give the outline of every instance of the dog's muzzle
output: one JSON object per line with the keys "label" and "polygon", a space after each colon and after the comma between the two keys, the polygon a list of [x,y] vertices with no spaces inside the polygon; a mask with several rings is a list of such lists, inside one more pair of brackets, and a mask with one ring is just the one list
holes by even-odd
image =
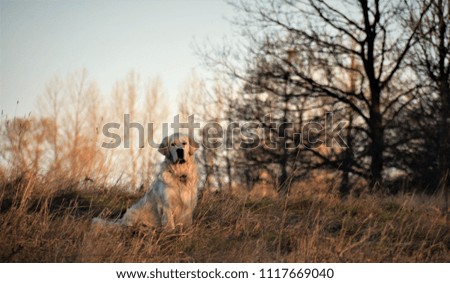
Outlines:
{"label": "dog's muzzle", "polygon": [[184,150],[182,149],[178,149],[176,150],[178,161],[178,163],[182,164],[185,163],[184,156]]}

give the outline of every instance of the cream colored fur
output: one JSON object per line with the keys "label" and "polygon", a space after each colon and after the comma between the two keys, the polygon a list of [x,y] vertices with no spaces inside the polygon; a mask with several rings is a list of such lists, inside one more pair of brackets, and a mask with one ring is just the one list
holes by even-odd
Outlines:
{"label": "cream colored fur", "polygon": [[[197,203],[198,185],[199,177],[194,154],[199,145],[190,137],[179,134],[175,134],[164,139],[161,144],[159,150],[166,157],[163,163],[159,174],[148,192],[135,204],[128,209],[122,218],[111,224],[118,224],[127,226],[142,225],[153,227],[163,227],[169,229],[173,229],[178,226],[186,227],[192,224],[193,218],[193,212]],[[98,219],[93,222],[106,222]]]}

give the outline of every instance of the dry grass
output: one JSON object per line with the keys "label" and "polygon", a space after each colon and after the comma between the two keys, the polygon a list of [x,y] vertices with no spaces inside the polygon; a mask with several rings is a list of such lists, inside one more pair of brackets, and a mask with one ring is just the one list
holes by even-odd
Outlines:
{"label": "dry grass", "polygon": [[387,197],[368,196],[342,201],[332,194],[305,189],[302,185],[294,185],[290,199],[270,199],[252,200],[224,194],[204,194],[197,209],[194,226],[184,231],[161,232],[140,228],[95,228],[91,226],[91,218],[100,214],[104,217],[117,217],[139,196],[125,193],[121,190],[84,183],[64,181],[49,183],[34,177],[23,177],[8,181],[4,180],[0,185],[0,262],[7,262],[449,262],[450,235],[439,196],[426,196],[402,195]]}

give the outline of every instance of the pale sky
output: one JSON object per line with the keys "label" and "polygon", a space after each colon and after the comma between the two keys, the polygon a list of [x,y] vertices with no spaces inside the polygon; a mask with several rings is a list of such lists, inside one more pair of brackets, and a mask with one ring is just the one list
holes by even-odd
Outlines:
{"label": "pale sky", "polygon": [[109,94],[115,82],[124,79],[131,69],[139,74],[143,81],[157,76],[161,78],[170,96],[176,96],[180,88],[193,69],[200,71],[201,60],[193,51],[192,45],[195,41],[200,44],[207,41],[220,42],[226,37],[232,36],[232,26],[227,19],[232,18],[232,8],[222,0],[134,0],[120,1],[114,0],[102,1],[96,0],[74,1],[70,0],[10,1],[0,0],[0,109],[9,116],[26,114],[36,112],[37,97],[43,94],[47,83],[57,74],[63,78],[70,73],[86,69],[90,79],[96,80],[103,94]]}

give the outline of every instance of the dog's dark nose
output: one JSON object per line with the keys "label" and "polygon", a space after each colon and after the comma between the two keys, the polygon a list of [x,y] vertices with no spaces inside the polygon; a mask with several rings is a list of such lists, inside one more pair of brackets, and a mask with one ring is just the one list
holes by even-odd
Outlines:
{"label": "dog's dark nose", "polygon": [[178,158],[183,159],[184,158],[184,154],[183,149],[178,149],[176,150]]}

